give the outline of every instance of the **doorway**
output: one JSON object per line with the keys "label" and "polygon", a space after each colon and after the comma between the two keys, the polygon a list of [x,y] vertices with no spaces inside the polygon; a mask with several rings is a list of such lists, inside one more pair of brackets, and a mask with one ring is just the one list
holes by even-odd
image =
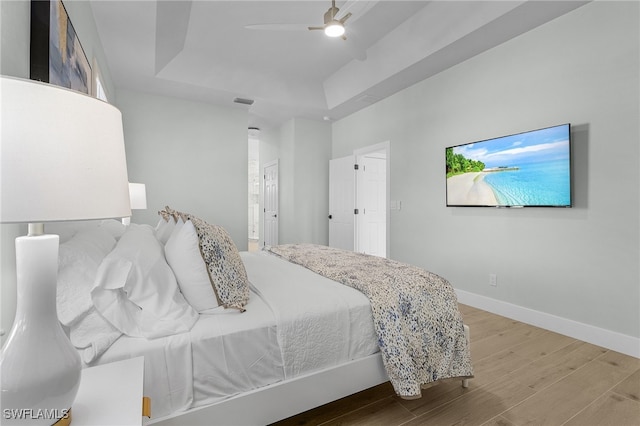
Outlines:
{"label": "doorway", "polygon": [[329,204],[329,246],[341,248],[383,257],[389,256],[390,240],[389,236],[390,222],[389,210],[390,206],[390,146],[389,141],[353,151],[354,155],[336,159],[330,161]]}
{"label": "doorway", "polygon": [[259,147],[259,133],[250,127],[248,141],[248,250],[253,251],[258,250],[259,232],[259,210],[260,192]]}

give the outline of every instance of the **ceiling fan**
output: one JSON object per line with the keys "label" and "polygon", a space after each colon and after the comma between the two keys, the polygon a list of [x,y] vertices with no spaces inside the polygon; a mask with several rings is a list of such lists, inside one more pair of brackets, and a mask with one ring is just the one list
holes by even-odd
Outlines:
{"label": "ceiling fan", "polygon": [[[346,0],[341,9],[335,6],[335,0],[332,0],[331,6],[324,15],[324,25],[320,26],[309,26],[301,24],[289,23],[273,23],[245,25],[245,29],[256,30],[295,31],[322,30],[330,37],[340,37],[346,41],[346,46],[355,60],[366,60],[366,50],[362,48],[358,37],[352,31],[349,35],[348,41],[345,32],[345,22],[351,18],[351,24],[363,16],[374,7],[378,0]],[[341,12],[343,16],[339,17]]]}
{"label": "ceiling fan", "polygon": [[[352,22],[368,12],[379,0],[348,0],[344,3],[342,8],[336,7],[335,0],[332,0],[332,5],[324,15],[324,26],[309,26],[301,24],[287,23],[278,23],[256,24],[245,25],[245,28],[253,30],[274,30],[287,31],[310,30],[324,30],[331,37],[341,37],[346,40],[344,33],[345,23],[349,18],[353,16]],[[339,18],[339,14],[341,10],[344,15]],[[337,32],[331,33],[333,31]]]}
{"label": "ceiling fan", "polygon": [[336,19],[340,9],[335,6],[335,0],[332,0],[332,5],[324,15],[324,26],[311,26],[307,28],[310,30],[323,30],[328,37],[340,37],[345,40],[346,40],[344,23],[353,15],[349,12],[339,19]]}

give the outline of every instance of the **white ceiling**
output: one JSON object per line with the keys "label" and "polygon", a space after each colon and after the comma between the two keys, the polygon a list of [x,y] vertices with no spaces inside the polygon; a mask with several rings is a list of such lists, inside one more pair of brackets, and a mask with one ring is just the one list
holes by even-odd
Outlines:
{"label": "white ceiling", "polygon": [[[351,11],[352,15],[346,22],[347,40],[329,38],[320,31],[308,31],[305,27],[323,25],[323,15],[330,6],[330,0],[284,1],[258,0],[213,1],[91,0],[91,6],[113,80],[117,87],[201,101],[229,107],[249,108],[249,125],[264,128],[278,125],[293,117],[338,119],[587,3],[579,0],[559,1],[501,1],[337,0],[336,5],[341,9],[338,18]],[[236,104],[232,101],[237,97],[255,100],[251,107]]]}

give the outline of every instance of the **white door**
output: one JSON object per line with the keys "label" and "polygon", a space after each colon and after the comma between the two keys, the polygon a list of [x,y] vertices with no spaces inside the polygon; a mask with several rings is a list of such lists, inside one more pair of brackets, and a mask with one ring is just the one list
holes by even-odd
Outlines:
{"label": "white door", "polygon": [[278,245],[278,161],[277,161],[266,164],[263,169],[264,183],[264,215],[263,219],[264,227],[264,245]]}
{"label": "white door", "polygon": [[356,174],[356,207],[360,213],[356,215],[355,228],[355,251],[385,257],[389,256],[390,241],[389,237],[390,225],[389,209],[390,205],[390,175],[389,171],[390,159],[390,141],[354,150],[354,154],[359,167]]}
{"label": "white door", "polygon": [[330,188],[329,199],[329,246],[354,251],[354,208],[355,200],[354,195],[355,183],[354,156],[348,156],[346,157],[330,160],[330,173],[329,184]]}
{"label": "white door", "polygon": [[358,209],[357,222],[357,251],[363,253],[379,256],[386,257],[386,237],[387,207],[386,172],[387,166],[386,153],[382,151],[358,156],[357,185],[357,200],[356,204]]}

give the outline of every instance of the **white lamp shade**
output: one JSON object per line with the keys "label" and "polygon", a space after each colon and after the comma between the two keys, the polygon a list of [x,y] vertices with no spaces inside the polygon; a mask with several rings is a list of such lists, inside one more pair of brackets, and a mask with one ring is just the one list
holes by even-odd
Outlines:
{"label": "white lamp shade", "polygon": [[0,85],[0,117],[1,121],[0,158],[0,223],[26,222],[33,223],[54,221],[113,218],[131,216],[121,114],[119,110],[107,103],[80,93],[52,85],[32,81],[1,76]]}
{"label": "white lamp shade", "polygon": [[137,183],[129,183],[129,187],[130,205],[131,209],[147,209],[146,194],[146,188],[145,184]]}

